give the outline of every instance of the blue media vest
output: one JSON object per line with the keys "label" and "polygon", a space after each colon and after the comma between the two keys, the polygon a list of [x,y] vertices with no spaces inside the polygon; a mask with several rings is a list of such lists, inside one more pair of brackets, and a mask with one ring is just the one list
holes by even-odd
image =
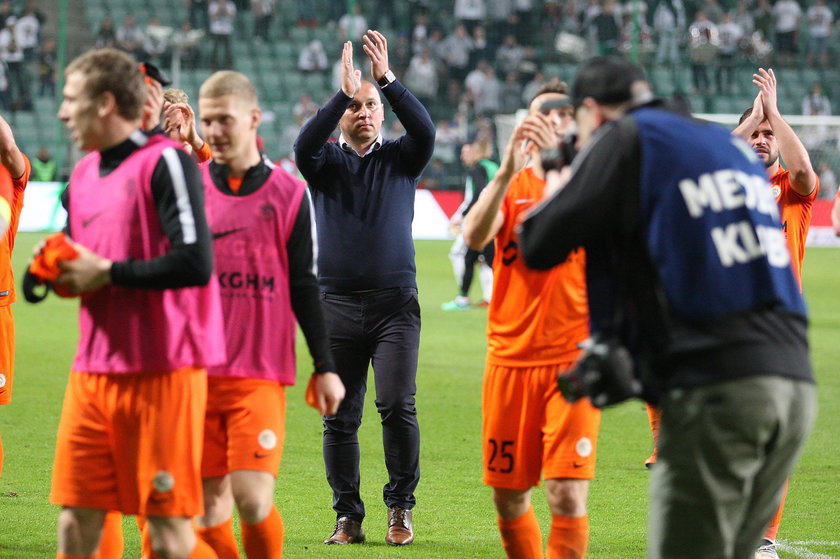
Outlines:
{"label": "blue media vest", "polygon": [[717,125],[692,121],[665,111],[644,108],[632,113],[639,130],[641,157],[640,197],[641,222],[646,224],[647,247],[672,311],[686,320],[707,320],[776,304],[798,315],[806,316],[806,309],[790,267],[790,258],[780,225],[778,211],[766,180],[765,171],[747,144]]}

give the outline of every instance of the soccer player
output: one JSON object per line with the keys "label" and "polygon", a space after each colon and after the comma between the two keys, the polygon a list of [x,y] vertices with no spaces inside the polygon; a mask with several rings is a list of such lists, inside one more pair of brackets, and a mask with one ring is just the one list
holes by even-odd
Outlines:
{"label": "soccer player", "polygon": [[59,115],[79,148],[91,152],[76,165],[68,185],[68,229],[79,257],[62,263],[63,273],[56,281],[81,296],[80,340],[68,382],[57,439],[50,501],[62,507],[58,521],[58,558],[95,558],[106,510],[146,516],[153,551],[163,559],[214,559],[215,552],[195,536],[191,518],[203,512],[200,466],[207,384],[205,367],[224,362],[223,322],[217,282],[212,279],[212,244],[204,213],[202,185],[198,168],[176,144],[161,134],[146,135],[139,128],[148,91],[136,62],[128,55],[110,48],[85,52],[68,66]]}
{"label": "soccer player", "polygon": [[[29,160],[20,150],[16,144],[13,133],[8,123],[0,115],[0,238],[0,306],[0,406],[11,403],[14,369],[15,337],[14,321],[11,306],[16,300],[15,282],[13,275],[11,256],[15,241],[25,190],[31,170]],[[3,468],[4,456],[2,438],[0,438],[0,476]]]}
{"label": "soccer player", "polygon": [[[662,414],[657,464],[651,471],[648,558],[743,559],[753,554],[781,496],[783,486],[812,426],[816,409],[816,396],[808,350],[806,309],[791,269],[776,205],[767,186],[764,169],[746,143],[720,127],[672,112],[654,99],[642,69],[617,56],[591,59],[578,70],[572,91],[582,148],[565,179],[553,170],[547,179],[553,193],[521,223],[522,253],[529,266],[545,270],[565,261],[581,245],[586,249],[591,323],[603,359],[595,359],[611,390],[626,384],[616,380],[635,374],[660,389]],[[629,353],[630,360],[607,359]]]}
{"label": "soccer player", "polygon": [[[528,270],[520,252],[516,228],[523,214],[542,198],[545,185],[538,148],[554,146],[573,120],[565,83],[553,81],[539,89],[529,105],[529,116],[516,128],[509,141],[499,170],[465,218],[464,237],[468,246],[477,250],[496,240],[493,295],[488,312],[488,349],[482,396],[484,482],[492,487],[502,544],[508,557],[524,559],[543,558],[543,541],[531,501],[532,488],[543,480],[552,517],[547,556],[558,559],[583,559],[588,545],[589,525],[586,505],[589,481],[594,475],[600,413],[586,398],[569,405],[556,389],[556,375],[572,364],[579,354],[578,345],[589,333],[585,276],[584,251],[574,251],[564,263],[549,271]],[[552,100],[564,105],[545,115],[540,112],[541,105]],[[530,157],[531,165],[522,169],[526,156]]]}
{"label": "soccer player", "polygon": [[248,559],[275,559],[282,556],[283,520],[273,503],[276,474],[280,463],[285,432],[286,386],[295,383],[295,317],[300,324],[315,363],[310,385],[321,415],[335,414],[345,391],[333,365],[314,267],[314,240],[309,197],[304,184],[261,156],[256,140],[261,114],[254,87],[244,74],[224,70],[210,76],[199,89],[199,113],[202,131],[212,151],[212,160],[202,168],[208,222],[214,238],[215,268],[220,281],[228,359],[225,364],[208,368],[208,398],[202,474],[204,480],[205,514],[198,518],[198,534],[224,559],[238,558],[231,517],[234,501],[239,511],[243,546]]}
{"label": "soccer player", "polygon": [[484,140],[464,145],[461,150],[461,160],[467,173],[465,188],[465,198],[450,220],[451,226],[457,230],[457,235],[449,254],[460,292],[454,300],[443,303],[441,307],[445,311],[465,310],[469,308],[469,293],[473,278],[475,264],[479,264],[479,277],[483,295],[482,306],[488,306],[492,296],[494,244],[490,243],[480,251],[468,248],[464,242],[461,230],[464,218],[475,203],[483,190],[496,173],[499,165],[489,159],[492,149],[489,141]]}
{"label": "soccer player", "polygon": [[[801,291],[802,281],[801,276],[805,250],[805,245],[812,216],[812,205],[818,194],[819,178],[812,166],[807,150],[777,109],[777,80],[773,70],[760,68],[752,81],[760,88],[752,107],[745,111],[733,133],[742,137],[748,142],[764,165],[773,193],[781,214],[782,227],[791,256],[791,264]],[[786,495],[786,488],[778,509],[769,525],[754,559],[778,559],[775,542],[781,521]],[[782,166],[780,158],[784,161],[787,168]]]}
{"label": "soccer player", "polygon": [[[318,274],[337,372],[346,386],[346,396],[336,414],[324,416],[324,456],[328,481],[332,489],[336,523],[327,544],[347,544],[365,541],[361,524],[366,514],[359,492],[360,487],[358,430],[362,417],[369,363],[373,365],[376,388],[376,405],[381,417],[388,482],[382,493],[388,509],[387,544],[408,546],[414,539],[412,515],[419,476],[420,438],[415,406],[416,378],[420,330],[420,309],[417,295],[414,247],[411,231],[415,192],[419,177],[434,151],[435,128],[423,105],[397,80],[389,68],[387,41],[381,33],[369,29],[363,38],[363,48],[371,63],[371,74],[407,132],[397,140],[383,140],[380,132],[385,108],[373,83],[361,80],[361,71],[354,69],[351,42],[344,43],[341,68],[341,89],[302,128],[295,144],[296,161],[313,194],[319,243]],[[327,141],[337,125],[341,132],[338,143]]]}

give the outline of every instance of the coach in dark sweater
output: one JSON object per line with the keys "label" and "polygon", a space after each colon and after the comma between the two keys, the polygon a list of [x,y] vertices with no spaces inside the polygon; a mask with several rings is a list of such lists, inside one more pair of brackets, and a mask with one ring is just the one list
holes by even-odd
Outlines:
{"label": "coach in dark sweater", "polygon": [[[382,493],[388,509],[387,544],[406,545],[413,541],[412,510],[415,504],[414,492],[419,480],[419,431],[415,408],[416,376],[420,327],[412,230],[415,191],[420,174],[433,155],[435,128],[425,108],[394,76],[388,66],[387,40],[379,32],[369,30],[363,38],[363,49],[371,61],[371,72],[407,133],[397,140],[383,141],[380,131],[385,109],[374,84],[360,81],[361,73],[353,68],[352,43],[345,43],[342,58],[342,88],[303,127],[295,145],[296,161],[313,194],[318,237],[318,274],[337,370],[348,392],[336,415],[324,417],[324,458],[337,518],[333,534],[326,540],[326,544],[347,544],[365,541],[361,524],[366,512],[360,494],[358,429],[361,423],[369,363],[373,364],[376,388],[376,404],[381,417],[386,466],[390,477]],[[342,134],[337,143],[327,142],[337,124]]]}

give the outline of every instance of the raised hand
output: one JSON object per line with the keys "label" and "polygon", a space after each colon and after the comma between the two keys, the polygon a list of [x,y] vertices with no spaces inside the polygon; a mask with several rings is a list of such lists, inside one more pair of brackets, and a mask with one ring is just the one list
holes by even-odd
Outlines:
{"label": "raised hand", "polygon": [[765,118],[770,114],[778,114],[777,95],[777,82],[775,74],[772,69],[767,70],[759,68],[758,73],[753,75],[753,83],[757,85],[761,93],[763,101],[763,111]]}
{"label": "raised hand", "polygon": [[354,68],[352,43],[348,41],[343,44],[341,74],[341,87],[343,92],[350,97],[354,97],[356,93],[361,87],[361,71]]}
{"label": "raised hand", "polygon": [[170,138],[189,144],[195,148],[197,143],[200,150],[202,142],[196,129],[195,115],[191,106],[187,103],[164,103],[164,121],[163,126],[166,133]]}
{"label": "raised hand", "polygon": [[389,69],[387,41],[383,35],[377,31],[373,30],[368,30],[366,34],[362,37],[363,45],[363,49],[371,61],[371,76],[377,81],[382,78]]}

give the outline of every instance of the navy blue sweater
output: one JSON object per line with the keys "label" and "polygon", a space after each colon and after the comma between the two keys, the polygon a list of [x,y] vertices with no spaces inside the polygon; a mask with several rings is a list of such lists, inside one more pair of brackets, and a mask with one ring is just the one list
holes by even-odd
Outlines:
{"label": "navy blue sweater", "polygon": [[295,144],[296,164],[309,184],[313,195],[318,237],[318,276],[321,289],[330,292],[347,292],[397,287],[416,287],[416,273],[412,232],[415,191],[420,174],[431,158],[434,149],[435,127],[426,109],[403,85],[396,81],[381,90],[407,132],[400,139],[384,141],[380,148],[363,157],[328,140],[352,99],[340,90],[303,126]]}

